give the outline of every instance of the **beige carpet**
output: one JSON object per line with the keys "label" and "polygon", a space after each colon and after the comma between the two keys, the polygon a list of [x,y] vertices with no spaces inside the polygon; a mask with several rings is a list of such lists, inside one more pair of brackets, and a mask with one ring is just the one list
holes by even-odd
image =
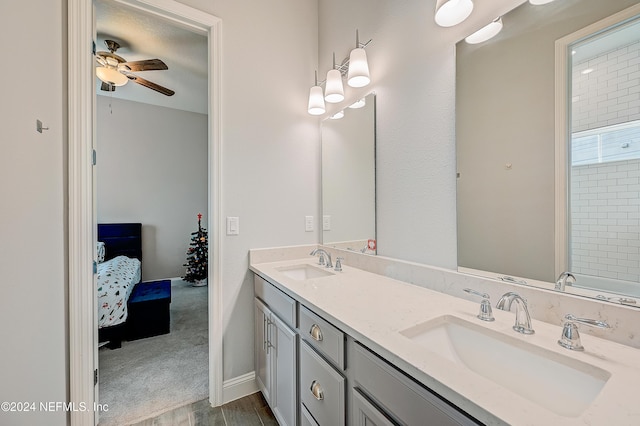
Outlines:
{"label": "beige carpet", "polygon": [[208,342],[207,287],[193,287],[188,283],[178,280],[172,282],[171,323],[171,330],[169,334],[123,343],[121,348],[113,350],[102,347],[99,351],[100,382],[99,387],[99,403],[108,405],[108,410],[100,414],[99,426],[124,425],[134,423],[161,413],[208,397]]}

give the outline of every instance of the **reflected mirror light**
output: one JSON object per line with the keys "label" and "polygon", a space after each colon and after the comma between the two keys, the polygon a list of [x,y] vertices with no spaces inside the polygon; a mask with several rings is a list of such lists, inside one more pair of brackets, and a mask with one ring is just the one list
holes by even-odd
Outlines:
{"label": "reflected mirror light", "polygon": [[478,44],[486,41],[494,37],[502,30],[503,26],[502,18],[500,17],[498,18],[479,30],[464,39],[468,44]]}

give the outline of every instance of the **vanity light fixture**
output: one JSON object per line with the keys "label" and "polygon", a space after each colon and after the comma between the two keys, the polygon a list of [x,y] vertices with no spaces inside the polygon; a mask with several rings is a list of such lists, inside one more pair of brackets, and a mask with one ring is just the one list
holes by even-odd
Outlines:
{"label": "vanity light fixture", "polygon": [[[370,77],[367,57],[364,49],[371,43],[371,39],[364,43],[360,43],[359,38],[358,30],[356,30],[356,47],[350,52],[350,57],[346,58],[337,66],[335,59],[335,52],[333,55],[333,67],[327,74],[326,80],[318,82],[316,70],[315,77],[315,84],[310,90],[308,104],[308,113],[312,115],[323,115],[326,111],[325,102],[338,103],[345,99],[342,77],[347,77],[347,82],[351,87],[358,88],[366,86],[371,82]],[[325,85],[325,90],[323,95],[322,85]]]}
{"label": "vanity light fixture", "polygon": [[553,2],[555,0],[529,0],[529,3],[533,5],[542,5]]}
{"label": "vanity light fixture", "polygon": [[308,104],[308,113],[312,115],[319,115],[324,114],[326,110],[325,105],[322,88],[318,83],[317,76],[317,70],[315,73],[315,84],[310,90]]}
{"label": "vanity light fixture", "polygon": [[333,68],[328,71],[326,80],[325,93],[325,100],[330,103],[336,103],[340,102],[344,100],[344,89],[342,79],[342,75],[339,69],[336,69],[335,58],[335,51],[333,54]]}
{"label": "vanity light fixture", "polygon": [[354,109],[356,109],[364,107],[366,104],[366,100],[365,98],[361,98],[349,106],[349,108]]}
{"label": "vanity light fixture", "polygon": [[503,18],[499,17],[487,25],[465,38],[465,41],[470,44],[478,44],[486,41],[494,37],[501,31],[503,27],[502,19]]}
{"label": "vanity light fixture", "polygon": [[351,51],[349,59],[348,73],[347,82],[349,86],[356,88],[365,87],[370,83],[370,76],[367,58],[364,46],[360,44],[359,39],[358,30],[356,30],[356,47]]}
{"label": "vanity light fixture", "polygon": [[435,22],[442,27],[449,27],[454,26],[462,22],[470,16],[474,6],[472,0],[437,0],[435,16]]}

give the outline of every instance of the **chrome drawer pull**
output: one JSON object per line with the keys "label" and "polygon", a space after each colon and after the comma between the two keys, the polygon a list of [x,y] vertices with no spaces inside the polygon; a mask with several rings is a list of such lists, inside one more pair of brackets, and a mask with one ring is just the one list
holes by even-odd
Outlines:
{"label": "chrome drawer pull", "polygon": [[323,400],[324,398],[324,393],[322,388],[320,384],[319,384],[315,379],[311,384],[310,390],[314,397],[319,401]]}
{"label": "chrome drawer pull", "polygon": [[320,328],[317,324],[313,324],[310,329],[309,333],[313,339],[317,341],[321,341],[323,340],[323,336]]}

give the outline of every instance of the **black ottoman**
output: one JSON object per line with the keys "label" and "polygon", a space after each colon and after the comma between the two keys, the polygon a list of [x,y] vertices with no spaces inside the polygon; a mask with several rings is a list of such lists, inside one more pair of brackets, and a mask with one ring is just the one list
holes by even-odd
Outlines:
{"label": "black ottoman", "polygon": [[134,340],[170,333],[170,313],[171,291],[171,280],[162,280],[138,283],[134,288],[128,302],[128,340]]}

